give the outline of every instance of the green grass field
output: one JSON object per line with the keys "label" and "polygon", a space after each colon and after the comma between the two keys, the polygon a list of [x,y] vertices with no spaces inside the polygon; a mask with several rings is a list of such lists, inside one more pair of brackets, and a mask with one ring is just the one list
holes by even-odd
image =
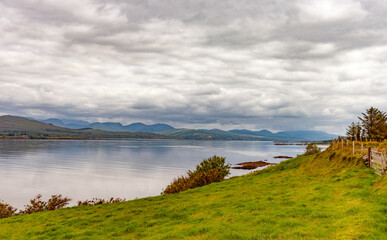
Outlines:
{"label": "green grass field", "polygon": [[67,208],[54,211],[22,215],[0,220],[0,239],[178,239],[387,239],[387,178],[375,174],[360,161],[358,156],[351,156],[350,151],[340,151],[329,149],[316,156],[301,157],[285,161],[278,165],[246,176],[234,178],[218,183],[176,194],[140,199],[121,203]]}

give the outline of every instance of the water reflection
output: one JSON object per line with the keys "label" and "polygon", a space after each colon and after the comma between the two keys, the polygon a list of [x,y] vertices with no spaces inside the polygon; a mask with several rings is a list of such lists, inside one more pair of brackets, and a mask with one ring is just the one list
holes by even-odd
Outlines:
{"label": "water reflection", "polygon": [[[270,142],[218,141],[149,140],[140,141],[124,140],[95,140],[91,141],[73,140],[1,140],[0,145],[0,180],[2,184],[0,195],[1,199],[19,208],[23,208],[30,198],[40,193],[46,198],[53,194],[62,194],[77,200],[83,200],[95,197],[107,198],[112,196],[130,199],[161,194],[162,188],[169,184],[174,177],[184,174],[188,169],[193,169],[202,159],[215,155],[225,156],[227,162],[234,164],[247,161],[267,160],[271,162],[278,162],[282,160],[272,158],[278,155],[295,156],[303,152],[305,146],[287,145],[278,146]],[[231,175],[239,175],[247,173],[246,171],[233,169]]]}

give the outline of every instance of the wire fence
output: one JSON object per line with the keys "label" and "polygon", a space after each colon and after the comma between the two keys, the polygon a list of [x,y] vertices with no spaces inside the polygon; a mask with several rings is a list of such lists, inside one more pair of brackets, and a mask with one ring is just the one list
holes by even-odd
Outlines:
{"label": "wire fence", "polygon": [[332,139],[332,146],[334,149],[343,150],[345,149],[351,151],[353,155],[361,153],[360,154],[365,161],[368,167],[372,168],[377,175],[382,175],[387,173],[387,160],[386,147],[377,147],[381,145],[375,141],[352,141],[348,139]]}

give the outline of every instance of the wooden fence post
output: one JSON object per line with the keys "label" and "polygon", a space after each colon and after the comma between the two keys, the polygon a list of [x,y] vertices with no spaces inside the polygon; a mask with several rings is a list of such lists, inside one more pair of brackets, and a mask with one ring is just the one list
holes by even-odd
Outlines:
{"label": "wooden fence post", "polygon": [[355,155],[355,141],[353,141],[353,155]]}
{"label": "wooden fence post", "polygon": [[361,154],[363,154],[363,142],[361,142]]}
{"label": "wooden fence post", "polygon": [[381,155],[382,155],[382,159],[381,166],[382,170],[381,168],[382,171],[381,172],[382,175],[386,173],[387,168],[387,164],[386,153],[384,149],[383,150],[383,151]]}
{"label": "wooden fence post", "polygon": [[342,149],[343,149],[344,143],[342,138],[341,145],[342,145]]}
{"label": "wooden fence post", "polygon": [[369,147],[368,150],[368,167],[371,167],[371,147]]}

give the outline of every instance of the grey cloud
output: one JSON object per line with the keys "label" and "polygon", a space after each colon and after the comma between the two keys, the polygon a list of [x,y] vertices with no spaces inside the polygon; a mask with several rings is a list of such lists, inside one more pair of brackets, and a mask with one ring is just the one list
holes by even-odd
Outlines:
{"label": "grey cloud", "polygon": [[53,2],[45,1],[35,2],[19,0],[0,2],[1,13],[0,30],[2,34],[0,41],[0,114],[28,115],[35,117],[55,117],[78,118],[86,120],[117,120],[127,123],[135,121],[162,122],[183,126],[232,128],[232,126],[253,128],[288,129],[306,128],[342,132],[347,124],[366,108],[373,105],[385,110],[387,103],[384,96],[386,91],[387,35],[385,31],[387,4],[380,1],[362,1],[358,0],[328,1],[230,1],[114,1],[96,0]]}

